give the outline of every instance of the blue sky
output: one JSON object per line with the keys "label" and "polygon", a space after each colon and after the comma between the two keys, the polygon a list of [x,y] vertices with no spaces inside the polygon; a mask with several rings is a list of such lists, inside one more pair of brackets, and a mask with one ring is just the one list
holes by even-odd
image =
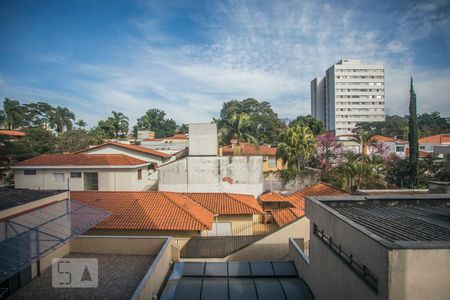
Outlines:
{"label": "blue sky", "polygon": [[402,114],[407,113],[409,76],[414,76],[420,112],[439,111],[446,116],[450,116],[450,1],[308,1],[128,1],[68,0],[64,1],[0,0],[0,96],[21,100],[22,102],[41,101],[68,107],[92,126],[109,115],[112,110],[121,111],[128,115],[132,123],[149,108],[160,108],[179,123],[208,121],[217,115],[224,101],[249,97],[269,101],[280,117],[289,118],[310,113],[310,80],[324,73],[325,69],[343,58],[359,58],[368,63],[384,63],[386,68],[386,97],[388,114]]}

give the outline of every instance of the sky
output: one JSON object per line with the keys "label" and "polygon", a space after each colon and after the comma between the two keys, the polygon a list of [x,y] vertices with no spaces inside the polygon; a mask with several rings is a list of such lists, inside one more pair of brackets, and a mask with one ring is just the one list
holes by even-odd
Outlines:
{"label": "sky", "polygon": [[334,1],[307,0],[291,1],[234,1],[188,1],[36,0],[0,0],[0,99],[7,97],[19,100],[23,103],[39,101],[67,107],[92,127],[101,119],[106,119],[113,111],[120,111],[129,117],[131,125],[150,108],[160,108],[179,123],[206,122],[218,115],[223,102],[235,99],[255,98],[261,101],[268,101],[281,118],[293,118],[310,113],[310,82],[314,77],[323,76],[326,69],[344,58],[360,59],[366,64],[385,64],[387,114],[407,114],[410,76],[413,76],[418,102],[419,113],[435,111],[450,117],[450,1],[382,1],[378,0]]}

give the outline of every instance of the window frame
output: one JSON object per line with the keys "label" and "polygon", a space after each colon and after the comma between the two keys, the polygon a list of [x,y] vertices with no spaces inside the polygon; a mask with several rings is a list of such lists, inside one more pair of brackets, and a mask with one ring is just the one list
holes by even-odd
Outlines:
{"label": "window frame", "polygon": [[37,175],[37,170],[35,169],[24,169],[23,172],[24,170],[24,175],[29,176]]}
{"label": "window frame", "polygon": [[[54,183],[55,182],[65,182],[65,173],[63,172],[54,172],[55,173],[52,173]],[[57,180],[57,175],[62,175],[62,179],[61,180]]]}

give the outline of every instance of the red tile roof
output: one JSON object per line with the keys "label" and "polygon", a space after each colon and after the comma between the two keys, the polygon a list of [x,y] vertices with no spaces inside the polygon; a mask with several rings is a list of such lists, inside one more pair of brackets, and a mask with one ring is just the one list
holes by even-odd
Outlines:
{"label": "red tile roof", "polygon": [[310,196],[331,196],[346,195],[350,195],[343,191],[333,187],[324,183],[317,183],[302,190],[298,191],[286,196],[286,200],[291,203],[292,206],[299,209],[305,209],[305,197]]}
{"label": "red tile roof", "polygon": [[236,194],[224,193],[188,193],[187,196],[215,214],[224,215],[249,214],[259,214],[264,212],[261,207],[253,196],[249,195]]}
{"label": "red tile roof", "polygon": [[274,221],[281,227],[285,226],[286,225],[303,216],[304,216],[304,210],[296,208],[284,208],[282,209],[275,209],[271,211],[270,212],[273,217]]}
{"label": "red tile roof", "polygon": [[450,134],[438,134],[440,135],[435,135],[419,139],[419,143],[424,144],[435,144],[450,143]]}
{"label": "red tile roof", "polygon": [[[255,146],[249,143],[241,143],[241,155],[244,156],[260,155],[267,156],[275,156],[276,154],[277,148],[266,145],[260,145],[259,150],[257,150]],[[234,155],[234,149],[232,145],[229,145],[222,148],[222,152],[224,156],[230,156]]]}
{"label": "red tile roof", "polygon": [[132,166],[146,164],[148,163],[145,161],[121,154],[45,154],[16,163],[18,166]]}
{"label": "red tile roof", "polygon": [[393,142],[398,141],[394,138],[380,135],[376,135],[372,137],[371,136],[370,141],[377,142]]}
{"label": "red tile roof", "polygon": [[0,130],[0,135],[13,136],[17,137],[21,137],[25,136],[25,133],[23,132],[18,131],[14,130]]}
{"label": "red tile roof", "polygon": [[259,196],[260,201],[263,202],[282,202],[287,201],[285,196],[284,196],[279,193],[273,192],[268,192],[270,193],[266,193]]}
{"label": "red tile roof", "polygon": [[165,153],[161,152],[151,149],[136,145],[127,144],[116,142],[112,142],[108,143],[96,146],[76,152],[77,153],[79,153],[88,152],[89,150],[96,149],[106,146],[110,145],[128,149],[139,152],[149,154],[160,157],[164,158],[168,158],[172,155]]}
{"label": "red tile roof", "polygon": [[98,224],[95,228],[100,229],[125,230],[199,230],[208,230],[212,229],[213,217],[213,213],[203,207],[191,199],[180,193],[162,192],[111,192],[86,191],[82,192],[71,192],[71,198],[89,205],[111,212],[110,216]]}

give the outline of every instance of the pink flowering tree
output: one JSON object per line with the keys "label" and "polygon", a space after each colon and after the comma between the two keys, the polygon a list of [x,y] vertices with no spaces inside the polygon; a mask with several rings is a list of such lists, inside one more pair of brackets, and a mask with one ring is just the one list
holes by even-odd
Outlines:
{"label": "pink flowering tree", "polygon": [[338,141],[333,133],[327,132],[316,137],[316,143],[317,157],[320,165],[323,171],[327,172],[331,171],[332,167],[336,163],[336,159],[343,153],[343,148],[342,144]]}

